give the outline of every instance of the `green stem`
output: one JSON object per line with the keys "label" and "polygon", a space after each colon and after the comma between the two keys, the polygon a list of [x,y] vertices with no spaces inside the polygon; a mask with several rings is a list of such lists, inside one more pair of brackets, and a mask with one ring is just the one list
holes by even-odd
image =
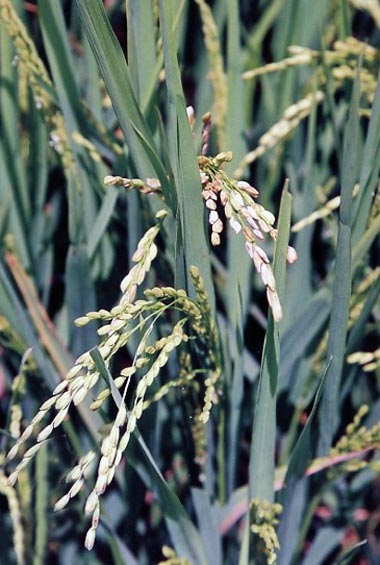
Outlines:
{"label": "green stem", "polygon": [[340,23],[340,37],[343,41],[346,38],[351,35],[350,22],[350,17],[348,1],[346,0],[339,0]]}
{"label": "green stem", "polygon": [[45,562],[45,551],[47,542],[48,534],[47,516],[46,512],[48,500],[48,482],[47,478],[48,462],[48,457],[47,446],[43,444],[36,457],[36,482],[35,505],[36,526],[35,539],[35,550],[34,554],[33,565],[43,565]]}
{"label": "green stem", "polygon": [[220,410],[220,415],[218,427],[218,441],[217,450],[218,472],[218,489],[219,501],[222,506],[225,504],[226,494],[226,477],[225,475],[226,467],[225,463],[226,459],[225,452],[225,411],[222,406]]}

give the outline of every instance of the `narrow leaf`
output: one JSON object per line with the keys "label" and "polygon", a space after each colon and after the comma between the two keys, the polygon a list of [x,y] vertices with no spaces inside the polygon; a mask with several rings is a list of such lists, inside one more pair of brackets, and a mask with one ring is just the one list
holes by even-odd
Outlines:
{"label": "narrow leaf", "polygon": [[339,421],[339,392],[345,348],[351,291],[351,227],[352,219],[353,189],[358,173],[358,158],[356,146],[359,132],[359,116],[358,112],[360,92],[360,85],[359,76],[357,76],[354,85],[349,117],[345,132],[342,169],[341,207],[340,205],[337,248],[332,301],[332,308],[329,329],[329,336],[327,358],[332,358],[327,375],[324,395],[322,401],[320,415],[320,428],[319,455],[326,454],[332,443]]}
{"label": "narrow leaf", "polygon": [[167,84],[169,108],[169,125],[171,132],[169,140],[172,165],[178,197],[178,212],[181,229],[182,243],[184,249],[185,275],[189,292],[193,293],[189,269],[192,264],[198,266],[203,277],[213,313],[215,309],[215,302],[209,257],[209,250],[206,238],[204,223],[204,211],[201,196],[201,187],[199,171],[190,128],[188,122],[184,97],[182,88],[172,30],[173,22],[170,3],[160,0],[159,3]]}
{"label": "narrow leaf", "polygon": [[[276,434],[276,411],[278,371],[280,352],[280,341],[278,324],[274,322],[272,313],[270,311],[264,346],[254,416],[249,468],[249,499],[256,498],[273,502],[274,496],[274,471],[275,465],[274,461]],[[284,300],[285,292],[286,257],[290,228],[291,203],[292,199],[288,191],[288,182],[286,182],[282,195],[279,216],[279,224],[274,265],[274,274],[280,301]],[[245,563],[254,557],[250,555],[251,547],[246,540],[242,549],[240,563]]]}
{"label": "narrow leaf", "polygon": [[[273,498],[274,472],[274,455],[276,431],[276,395],[279,360],[279,330],[277,325],[274,321],[271,313],[269,313],[268,327],[264,345],[254,417],[250,461],[249,483],[250,493],[250,498],[257,497],[271,502]],[[282,197],[279,218],[279,230],[275,256],[274,273],[280,300],[284,298],[286,252],[289,234],[291,203],[291,197],[285,185]]]}
{"label": "narrow leaf", "polygon": [[[85,1],[81,0],[76,0],[76,5],[87,37],[97,61],[103,78],[113,104],[114,109],[117,116],[139,176],[145,178],[158,175],[169,206],[172,201],[172,196],[167,177],[154,144],[153,137],[142,115],[134,94],[129,75],[129,70],[121,48],[107,18],[102,0]],[[153,166],[151,156],[155,157]],[[149,156],[146,154],[149,147]],[[141,143],[142,138],[146,143]]]}

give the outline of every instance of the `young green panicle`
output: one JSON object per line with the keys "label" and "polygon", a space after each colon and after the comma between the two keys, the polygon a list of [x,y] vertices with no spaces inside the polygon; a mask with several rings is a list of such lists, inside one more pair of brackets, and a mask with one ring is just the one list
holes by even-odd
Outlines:
{"label": "young green panicle", "polygon": [[257,555],[257,563],[265,565],[274,565],[276,561],[277,550],[280,548],[276,530],[279,521],[278,517],[282,510],[282,506],[277,503],[272,504],[265,500],[260,500],[255,498],[251,501],[250,510],[250,527],[253,534],[253,543],[255,547],[255,555]]}

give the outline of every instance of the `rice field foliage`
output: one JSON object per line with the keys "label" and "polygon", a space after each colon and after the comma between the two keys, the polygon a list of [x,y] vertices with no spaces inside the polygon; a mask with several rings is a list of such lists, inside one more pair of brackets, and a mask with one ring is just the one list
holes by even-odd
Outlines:
{"label": "rice field foliage", "polygon": [[380,8],[376,2],[349,1],[145,0],[0,1],[0,490],[1,558],[6,564],[251,565],[379,564],[380,335],[380,80]]}

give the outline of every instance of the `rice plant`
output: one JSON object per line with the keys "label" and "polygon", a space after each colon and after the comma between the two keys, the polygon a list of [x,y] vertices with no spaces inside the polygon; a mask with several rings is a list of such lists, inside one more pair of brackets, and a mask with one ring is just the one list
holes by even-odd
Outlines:
{"label": "rice plant", "polygon": [[0,561],[8,564],[249,565],[373,565],[380,562],[378,535],[380,416],[379,294],[380,290],[380,120],[379,43],[380,9],[376,2],[351,0],[312,2],[227,0],[74,0],[25,2],[0,0],[0,403],[1,425],[0,474],[1,514]]}

